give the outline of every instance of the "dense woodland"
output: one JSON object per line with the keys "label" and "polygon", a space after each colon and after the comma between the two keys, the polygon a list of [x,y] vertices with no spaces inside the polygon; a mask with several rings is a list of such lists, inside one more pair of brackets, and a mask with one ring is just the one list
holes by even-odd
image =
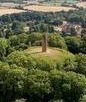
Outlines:
{"label": "dense woodland", "polygon": [[[86,9],[81,9],[73,11],[66,12],[62,11],[63,12],[50,13],[36,12],[30,12],[32,11],[17,14],[5,15],[0,17],[0,102],[14,102],[17,100],[21,100],[16,102],[86,102]],[[32,47],[33,48],[36,46],[41,46],[41,42],[43,34],[44,34],[47,33],[48,39],[48,46],[52,48],[57,48],[59,52],[59,56],[54,56],[51,58],[42,56],[42,57],[37,56],[33,56],[30,54],[28,54],[30,50],[28,50]],[[55,32],[53,28],[53,25],[57,25],[63,21],[65,21],[82,24],[81,25],[83,29],[83,30],[81,35],[77,36],[77,34],[65,35],[59,32]],[[24,27],[29,27],[29,31],[25,32]]]}

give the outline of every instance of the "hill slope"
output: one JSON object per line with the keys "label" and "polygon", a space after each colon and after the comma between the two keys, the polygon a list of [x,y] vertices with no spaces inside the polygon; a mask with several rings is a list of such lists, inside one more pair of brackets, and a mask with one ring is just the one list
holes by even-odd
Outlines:
{"label": "hill slope", "polygon": [[61,49],[55,48],[48,48],[47,52],[43,53],[41,50],[42,50],[41,47],[31,47],[24,51],[17,51],[10,54],[7,58],[7,62],[11,64],[15,64],[20,67],[28,68],[29,69],[36,68],[48,71],[55,69],[64,69],[64,67],[63,67],[65,63],[65,62],[70,63],[71,61],[75,61],[75,56],[67,51]]}

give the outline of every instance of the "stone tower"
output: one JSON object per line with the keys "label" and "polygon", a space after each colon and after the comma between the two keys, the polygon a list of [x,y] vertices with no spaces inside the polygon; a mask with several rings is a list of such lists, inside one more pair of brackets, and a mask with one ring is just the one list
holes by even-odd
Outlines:
{"label": "stone tower", "polygon": [[43,33],[42,40],[42,52],[47,52],[47,41],[48,37],[47,39],[47,33],[45,33],[44,35]]}

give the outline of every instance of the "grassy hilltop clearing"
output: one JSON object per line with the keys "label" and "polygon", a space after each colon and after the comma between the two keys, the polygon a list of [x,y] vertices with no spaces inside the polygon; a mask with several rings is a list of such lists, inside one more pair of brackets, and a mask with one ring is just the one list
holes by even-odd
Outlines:
{"label": "grassy hilltop clearing", "polygon": [[[55,48],[49,48],[48,47],[47,52],[42,52],[42,48],[40,47],[32,47],[30,48],[29,48],[26,50],[22,52],[15,52],[8,56],[7,60],[9,64],[10,63],[15,64],[21,67],[25,67],[29,69],[30,69],[30,67],[39,69],[49,71],[55,69],[65,70],[63,68],[64,64],[68,61],[75,61],[75,59],[74,55],[70,53],[67,51],[61,49]],[[26,66],[29,64],[30,62],[30,66]]]}

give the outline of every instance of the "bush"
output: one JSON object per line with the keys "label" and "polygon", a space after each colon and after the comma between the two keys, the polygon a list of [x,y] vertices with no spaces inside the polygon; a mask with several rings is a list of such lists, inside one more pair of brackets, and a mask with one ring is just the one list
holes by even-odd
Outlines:
{"label": "bush", "polygon": [[20,41],[16,35],[9,37],[9,40],[11,47],[14,47],[20,44]]}
{"label": "bush", "polygon": [[27,93],[27,98],[29,101],[30,102],[46,102],[44,101],[49,102],[46,100],[51,100],[49,98],[50,96],[49,95],[52,91],[52,89],[50,85],[49,75],[48,72],[43,71],[39,70],[33,70],[33,69],[29,71],[27,78],[25,82],[25,89],[24,87],[25,91],[26,95]]}
{"label": "bush", "polygon": [[9,49],[15,48],[13,49],[17,50],[23,50],[27,48],[29,46],[27,45],[28,39],[28,35],[26,34],[21,34],[17,36],[16,35],[9,37],[10,47]]}
{"label": "bush", "polygon": [[24,28],[25,24],[21,22],[17,21],[14,21],[12,24],[12,32],[13,30],[14,34],[18,34],[24,32]]}
{"label": "bush", "polygon": [[9,46],[9,42],[5,39],[4,38],[0,38],[0,60],[2,60],[7,54],[7,50]]}
{"label": "bush", "polygon": [[24,86],[24,82],[25,78],[26,70],[25,70],[21,68],[16,67],[18,66],[14,67],[16,66],[12,66],[12,69],[9,65],[2,63],[0,63],[0,102],[12,102],[13,101],[17,98],[21,97],[23,94]]}
{"label": "bush", "polygon": [[24,68],[31,69],[35,68],[36,64],[36,63],[32,57],[28,55],[27,57],[27,53],[26,55],[23,51],[16,51],[12,53],[7,57],[7,62],[11,65],[12,64],[16,64],[16,65]]}
{"label": "bush", "polygon": [[53,47],[57,47],[63,49],[67,49],[67,48],[64,38],[63,38],[58,34],[54,33],[56,34],[50,34],[49,37],[49,42],[48,40],[49,46]]}
{"label": "bush", "polygon": [[77,74],[73,72],[62,72],[55,70],[53,71],[51,71],[50,77],[52,86],[54,90],[54,94],[55,98],[59,99],[63,99],[64,101],[65,102],[79,102],[79,100],[82,96],[84,93],[86,89],[86,79],[84,75]]}
{"label": "bush", "polygon": [[86,55],[82,54],[78,54],[80,55],[76,55],[76,59],[77,65],[76,72],[82,74],[86,75]]}
{"label": "bush", "polygon": [[65,59],[64,63],[63,68],[65,71],[74,71],[75,72],[77,67],[77,63],[75,57],[73,58],[69,58]]}
{"label": "bush", "polygon": [[80,51],[85,54],[86,54],[86,36],[83,36],[81,39],[80,47]]}
{"label": "bush", "polygon": [[80,44],[80,38],[76,37],[72,37],[68,36],[66,38],[65,36],[65,41],[67,45],[69,51],[73,53],[79,53],[80,49],[79,50]]}
{"label": "bush", "polygon": [[20,34],[17,36],[20,42],[21,43],[22,43],[26,44],[28,41],[28,36],[30,36],[24,33],[23,33],[21,34]]}
{"label": "bush", "polygon": [[31,33],[28,38],[28,43],[31,42],[31,45],[35,45],[36,47],[36,42],[39,41],[39,45],[40,45],[42,38],[42,34],[40,33]]}

